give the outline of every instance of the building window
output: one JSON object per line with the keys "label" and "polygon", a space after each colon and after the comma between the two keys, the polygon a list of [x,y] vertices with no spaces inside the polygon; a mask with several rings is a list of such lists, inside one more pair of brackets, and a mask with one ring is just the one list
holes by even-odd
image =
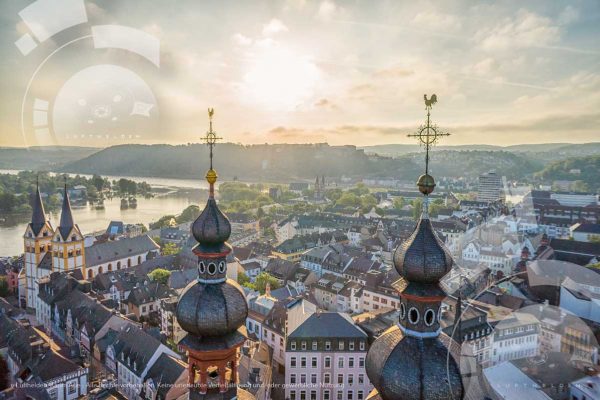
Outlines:
{"label": "building window", "polygon": [[353,368],[354,366],[354,358],[352,357],[349,358],[349,362],[348,364],[349,368]]}
{"label": "building window", "polygon": [[310,399],[313,400],[317,400],[317,394],[315,390],[312,390],[310,394]]}
{"label": "building window", "polygon": [[325,346],[325,350],[331,350],[331,343],[330,341],[326,341]]}
{"label": "building window", "polygon": [[353,400],[353,391],[349,390],[351,391],[348,391],[347,395],[347,399],[349,400]]}
{"label": "building window", "polygon": [[291,346],[291,350],[294,350],[295,352],[296,348],[296,342],[294,341],[292,341],[290,345]]}
{"label": "building window", "polygon": [[296,374],[291,374],[290,377],[290,382],[291,384],[295,384],[296,382]]}
{"label": "building window", "polygon": [[307,347],[305,346],[307,346],[305,341],[302,341],[301,344],[301,348],[302,350],[306,350]]}
{"label": "building window", "polygon": [[365,363],[365,359],[364,357],[360,357],[359,360],[359,367],[363,368]]}
{"label": "building window", "polygon": [[338,366],[339,368],[343,368],[344,366],[344,361],[343,357],[340,357],[338,360]]}
{"label": "building window", "polygon": [[297,391],[294,390],[290,391],[290,400],[296,400],[296,392]]}
{"label": "building window", "polygon": [[344,342],[342,341],[341,340],[338,344],[338,349],[342,351],[344,350]]}
{"label": "building window", "polygon": [[354,350],[354,341],[350,341],[349,344],[349,350],[352,351]]}
{"label": "building window", "polygon": [[317,343],[318,342],[314,341],[312,343],[312,350],[315,351],[317,350]]}
{"label": "building window", "polygon": [[306,367],[306,357],[302,357],[301,360],[301,367],[304,368]]}
{"label": "building window", "polygon": [[353,374],[349,374],[348,377],[348,383],[351,387],[353,385],[354,379]]}
{"label": "building window", "polygon": [[338,384],[342,385],[344,382],[343,378],[343,374],[338,374],[338,376],[337,380]]}
{"label": "building window", "polygon": [[317,359],[316,357],[312,357],[311,361],[311,365],[314,369],[315,368],[317,367]]}
{"label": "building window", "polygon": [[331,375],[329,373],[325,373],[327,374],[324,374],[324,383],[326,384],[330,384],[331,382]]}
{"label": "building window", "polygon": [[323,395],[323,400],[330,400],[330,391],[328,390],[324,390]]}
{"label": "building window", "polygon": [[364,374],[359,374],[358,377],[358,383],[359,385],[363,385],[364,383]]}
{"label": "building window", "polygon": [[343,400],[343,392],[341,391],[337,391],[337,400]]}
{"label": "building window", "polygon": [[364,396],[363,391],[358,391],[357,394],[357,400],[363,400],[364,398]]}
{"label": "building window", "polygon": [[317,374],[311,374],[311,384],[316,384],[317,382]]}
{"label": "building window", "polygon": [[306,374],[301,374],[300,377],[300,383],[302,384],[306,384]]}
{"label": "building window", "polygon": [[326,357],[325,360],[325,368],[330,368],[331,366],[331,357]]}
{"label": "building window", "polygon": [[290,363],[291,365],[291,367],[296,367],[296,357],[291,357]]}

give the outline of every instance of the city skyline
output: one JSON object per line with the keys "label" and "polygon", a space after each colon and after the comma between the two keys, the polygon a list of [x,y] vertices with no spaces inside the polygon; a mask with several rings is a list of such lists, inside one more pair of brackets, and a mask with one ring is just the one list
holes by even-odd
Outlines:
{"label": "city skyline", "polygon": [[[197,143],[204,132],[206,107],[216,107],[220,116],[216,131],[227,134],[229,141],[247,144],[328,142],[333,145],[413,144],[406,134],[414,133],[424,115],[422,96],[436,93],[439,99],[438,114],[443,129],[453,133],[453,145],[480,144],[506,145],[556,142],[591,143],[597,136],[600,75],[597,71],[600,51],[594,40],[599,34],[600,6],[592,1],[483,4],[461,1],[440,4],[396,2],[358,3],[319,1],[264,2],[235,6],[181,2],[173,10],[158,3],[150,4],[85,2],[87,22],[54,35],[24,57],[14,43],[32,29],[18,15],[30,2],[7,3],[2,18],[4,36],[0,107],[0,146],[39,145],[21,135],[21,105],[28,80],[47,54],[60,49],[32,81],[32,93],[50,99],[54,130],[62,135],[57,144],[107,146],[125,143]],[[105,94],[94,88],[82,88],[86,80],[69,80],[87,67],[112,65],[127,68],[143,78],[157,102],[144,112],[157,119],[142,134],[120,137],[128,129],[127,122],[104,137],[83,141],[64,140],[88,125],[78,126],[64,116],[95,103],[94,118],[117,117],[117,107],[107,108],[98,98]],[[61,49],[62,44],[84,35],[86,25],[94,27],[102,24],[121,25],[138,29],[160,41],[160,62],[156,65],[110,48],[88,54],[83,49],[86,39]],[[67,82],[90,97],[84,102],[62,104],[61,89],[68,87]],[[113,120],[115,126],[135,112]],[[119,71],[105,68],[108,78]]]}

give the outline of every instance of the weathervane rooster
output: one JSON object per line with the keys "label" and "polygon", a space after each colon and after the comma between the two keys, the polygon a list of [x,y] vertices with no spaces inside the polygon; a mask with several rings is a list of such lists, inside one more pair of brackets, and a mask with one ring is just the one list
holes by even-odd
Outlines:
{"label": "weathervane rooster", "polygon": [[425,93],[424,98],[426,108],[430,108],[437,102],[437,98],[436,94],[432,94],[430,99],[427,99],[427,95]]}

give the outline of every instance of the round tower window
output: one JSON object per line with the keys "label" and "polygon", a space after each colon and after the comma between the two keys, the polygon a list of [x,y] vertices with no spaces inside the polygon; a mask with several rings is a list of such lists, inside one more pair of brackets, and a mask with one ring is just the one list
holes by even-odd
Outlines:
{"label": "round tower window", "polygon": [[200,274],[204,274],[206,271],[206,267],[204,263],[204,262],[201,261],[199,264],[199,268],[198,266],[199,272]]}
{"label": "round tower window", "polygon": [[433,325],[435,318],[435,313],[432,309],[428,309],[425,313],[424,318],[425,323],[428,327],[429,326]]}
{"label": "round tower window", "polygon": [[217,266],[213,263],[210,263],[208,266],[208,272],[210,275],[214,275],[215,274],[217,270]]}
{"label": "round tower window", "polygon": [[224,262],[222,260],[219,264],[219,272],[221,273],[225,273],[226,267]]}
{"label": "round tower window", "polygon": [[419,312],[415,307],[411,307],[413,308],[410,308],[408,316],[409,322],[414,325],[415,323],[416,325],[419,321],[419,316],[420,318]]}
{"label": "round tower window", "polygon": [[401,303],[400,306],[400,320],[404,320],[406,316],[406,307],[404,303]]}

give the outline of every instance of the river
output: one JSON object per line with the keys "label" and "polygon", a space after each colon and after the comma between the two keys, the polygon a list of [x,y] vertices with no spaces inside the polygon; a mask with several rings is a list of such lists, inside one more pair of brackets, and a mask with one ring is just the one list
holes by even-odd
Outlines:
{"label": "river", "polygon": [[[121,210],[119,197],[104,201],[105,210],[94,210],[90,205],[82,206],[72,206],[73,217],[84,235],[106,229],[111,220],[119,220],[125,223],[143,223],[147,226],[161,217],[170,214],[178,214],[191,204],[204,203],[206,194],[199,189],[207,189],[207,184],[202,178],[198,180],[124,177],[138,182],[145,181],[153,187],[161,188],[164,193],[148,199],[139,197],[137,201],[137,208]],[[17,255],[23,252],[23,235],[30,219],[30,215],[1,215],[5,221],[0,221],[0,256],[10,256]],[[56,211],[47,213],[54,228],[58,226],[60,215],[59,209]],[[0,174],[10,173],[15,174],[19,171],[12,170],[0,170]],[[110,180],[122,178],[109,176]]]}

